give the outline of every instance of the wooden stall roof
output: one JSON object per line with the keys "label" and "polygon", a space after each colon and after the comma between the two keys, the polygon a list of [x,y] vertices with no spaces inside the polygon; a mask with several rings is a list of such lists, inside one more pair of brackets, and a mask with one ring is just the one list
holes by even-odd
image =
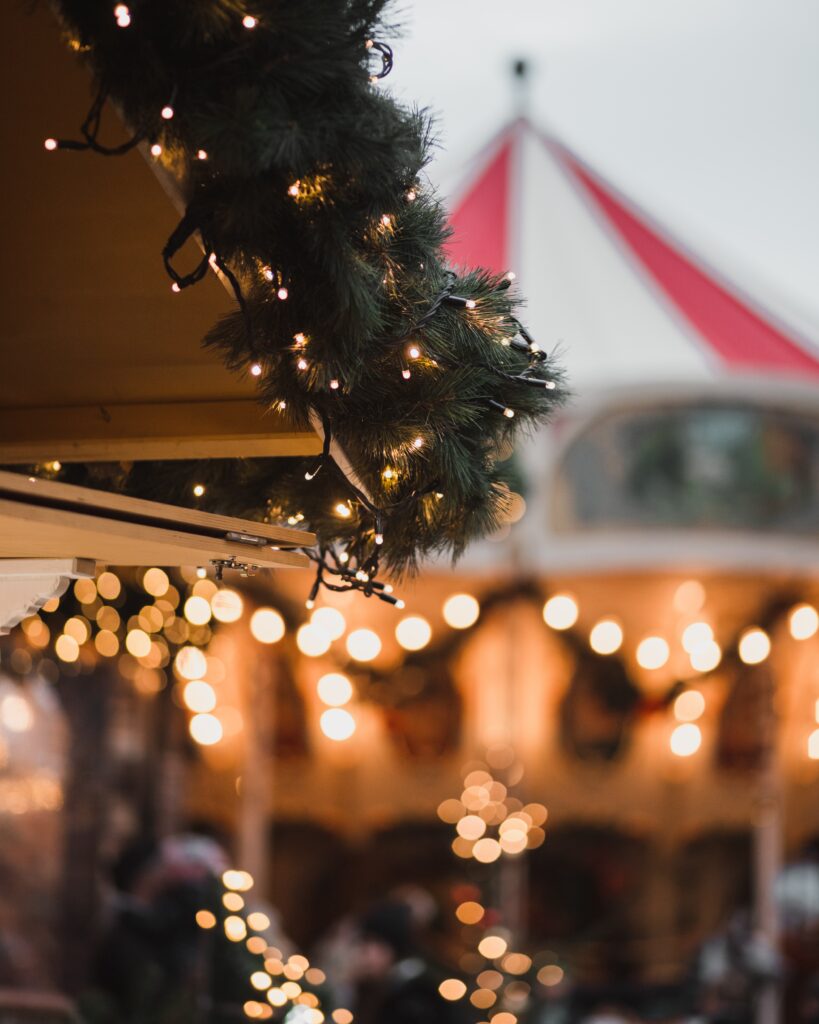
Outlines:
{"label": "wooden stall roof", "polygon": [[[180,295],[172,292],[159,253],[180,215],[141,151],[108,158],[86,152],[46,152],[45,137],[76,137],[92,97],[90,76],[60,37],[60,29],[46,4],[0,4],[0,143],[4,157],[0,169],[3,202],[0,291],[0,462],[16,461],[305,455],[321,450],[316,434],[299,431],[256,401],[253,379],[228,372],[216,355],[200,347],[206,330],[233,305],[231,298],[213,274]],[[107,112],[104,130],[108,138],[122,136],[115,112]],[[184,252],[179,258],[194,261],[199,253]]]}

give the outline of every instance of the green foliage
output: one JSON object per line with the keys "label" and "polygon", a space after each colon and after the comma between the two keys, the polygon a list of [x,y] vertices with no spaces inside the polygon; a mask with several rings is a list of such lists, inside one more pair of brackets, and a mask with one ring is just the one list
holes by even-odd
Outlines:
{"label": "green foliage", "polygon": [[[303,427],[323,420],[383,517],[384,551],[374,549],[376,517],[329,458],[313,480],[305,480],[305,465],[288,460],[142,464],[108,474],[130,493],[192,504],[194,482],[207,486],[199,507],[272,520],[301,514],[305,525],[318,532],[321,546],[350,546],[352,567],[380,554],[393,571],[413,569],[421,556],[435,552],[460,553],[467,542],[495,528],[504,505],[496,454],[521,431],[543,421],[562,398],[560,368],[508,343],[518,334],[515,300],[507,280],[477,270],[451,279],[444,249],[448,231],[444,208],[421,176],[432,146],[427,116],[401,106],[369,78],[380,62],[367,40],[382,38],[384,0],[132,0],[130,25],[118,27],[110,0],[59,0],[58,8],[98,82],[142,140],[163,146],[161,158],[183,183],[189,229],[199,231],[205,250],[236,276],[244,302],[210,331],[205,341],[241,373],[258,363],[261,398]],[[474,309],[443,303],[429,315],[443,292],[475,300]],[[523,374],[556,382],[552,391],[520,381]],[[349,498],[353,514],[342,520],[333,508]],[[242,24],[248,14],[258,20],[251,30]],[[418,344],[419,358],[408,356],[408,345]],[[173,106],[173,118],[160,116],[165,105]]]}

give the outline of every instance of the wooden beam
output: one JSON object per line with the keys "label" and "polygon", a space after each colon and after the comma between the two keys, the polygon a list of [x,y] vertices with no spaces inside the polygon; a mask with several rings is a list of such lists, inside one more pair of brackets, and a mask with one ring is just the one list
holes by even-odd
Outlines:
{"label": "wooden beam", "polygon": [[304,568],[310,564],[308,558],[299,552],[277,550],[271,547],[252,547],[239,543],[205,537],[177,529],[148,526],[81,513],[65,511],[0,498],[0,557],[24,557],[60,558],[70,556],[92,559],[112,565],[156,565],[161,566],[206,565],[213,560],[231,560],[264,568]]}
{"label": "wooden beam", "polygon": [[321,441],[315,434],[296,430],[278,413],[266,410],[254,399],[231,399],[220,401],[183,401],[172,403],[99,404],[94,406],[0,409],[0,461],[11,464],[29,464],[57,459],[61,461],[115,461],[246,457],[309,456],[321,452]]}
{"label": "wooden beam", "polygon": [[307,531],[186,508],[44,479],[29,477],[19,473],[0,471],[0,497],[35,500],[39,504],[73,506],[75,511],[90,511],[93,515],[108,512],[134,519],[150,520],[156,524],[185,529],[227,533],[243,533],[264,538],[274,545],[302,547],[315,545],[315,535]]}

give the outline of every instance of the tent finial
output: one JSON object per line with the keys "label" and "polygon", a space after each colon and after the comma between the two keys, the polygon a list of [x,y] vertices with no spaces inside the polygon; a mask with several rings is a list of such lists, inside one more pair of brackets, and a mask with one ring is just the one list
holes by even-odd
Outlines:
{"label": "tent finial", "polygon": [[530,92],[531,70],[530,62],[519,56],[512,61],[512,71],[515,90],[515,108],[516,116],[520,119],[528,118]]}

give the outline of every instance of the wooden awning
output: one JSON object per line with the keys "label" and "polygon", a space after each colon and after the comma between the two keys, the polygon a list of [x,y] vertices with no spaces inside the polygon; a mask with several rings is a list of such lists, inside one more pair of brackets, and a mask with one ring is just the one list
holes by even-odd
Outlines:
{"label": "wooden awning", "polygon": [[[0,376],[0,462],[14,462],[309,455],[321,450],[316,434],[297,430],[257,401],[254,380],[229,373],[216,355],[200,347],[206,330],[232,306],[232,299],[213,275],[181,294],[172,293],[159,253],[180,215],[146,158],[138,150],[111,159],[85,152],[46,152],[43,139],[53,136],[75,137],[92,98],[90,76],[61,39],[59,27],[45,5],[3,4],[0,19],[3,54],[0,63],[0,145],[5,158],[0,166],[4,204],[0,306],[2,369]],[[112,111],[104,130],[115,140],[123,132]],[[200,254],[188,253],[192,265]]]}

